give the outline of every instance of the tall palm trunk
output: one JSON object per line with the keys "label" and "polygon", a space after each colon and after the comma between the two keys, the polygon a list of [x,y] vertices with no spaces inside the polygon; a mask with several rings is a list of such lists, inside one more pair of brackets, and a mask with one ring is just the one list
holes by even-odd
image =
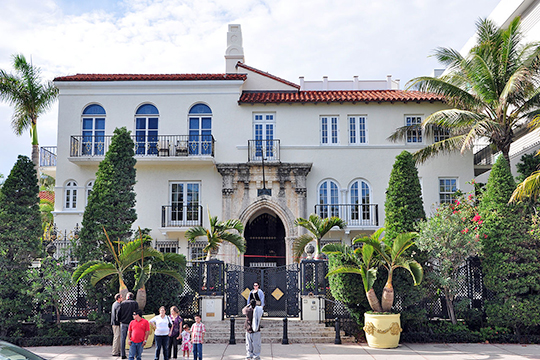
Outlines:
{"label": "tall palm trunk", "polygon": [[34,164],[34,167],[36,171],[39,180],[40,175],[39,172],[39,145],[32,145],[32,148],[31,159]]}
{"label": "tall palm trunk", "polygon": [[391,312],[391,310],[394,300],[394,293],[393,286],[391,280],[388,280],[383,290],[381,305],[382,303],[382,310],[385,312]]}
{"label": "tall palm trunk", "polygon": [[383,310],[380,303],[378,298],[377,297],[373,288],[371,288],[367,293],[366,291],[366,296],[371,308],[374,312],[383,312]]}
{"label": "tall palm trunk", "polygon": [[40,177],[39,172],[39,144],[37,132],[37,119],[32,119],[32,123],[30,131],[31,131],[32,143],[32,152],[31,156],[38,178]]}

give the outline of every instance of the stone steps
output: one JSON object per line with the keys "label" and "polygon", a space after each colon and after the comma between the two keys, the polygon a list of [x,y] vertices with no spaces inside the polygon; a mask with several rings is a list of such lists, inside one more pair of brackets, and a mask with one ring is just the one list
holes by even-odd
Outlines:
{"label": "stone steps", "polygon": [[[288,330],[287,332],[289,343],[334,343],[335,337],[335,329],[332,327],[326,327],[324,323],[319,323],[315,321],[304,321],[293,319],[288,320]],[[228,343],[230,338],[230,319],[222,321],[205,323],[206,328],[205,343]],[[261,335],[263,343],[282,343],[283,333],[283,319],[267,318],[263,317],[261,324],[262,324]],[[235,339],[237,343],[245,343],[244,317],[237,317],[235,323]],[[348,337],[341,331],[341,339],[343,343],[349,342],[354,342],[354,338]]]}

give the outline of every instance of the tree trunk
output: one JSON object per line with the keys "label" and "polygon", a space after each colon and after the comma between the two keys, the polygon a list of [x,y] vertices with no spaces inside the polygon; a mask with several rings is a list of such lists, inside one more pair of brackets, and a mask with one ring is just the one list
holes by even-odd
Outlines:
{"label": "tree trunk", "polygon": [[120,284],[119,289],[119,293],[121,294],[123,301],[127,299],[127,295],[128,291],[127,287],[124,282],[123,279],[119,278],[119,282]]}
{"label": "tree trunk", "polygon": [[136,300],[139,306],[139,308],[142,312],[144,310],[146,303],[146,292],[144,284],[143,287],[137,290]]}
{"label": "tree trunk", "polygon": [[31,156],[33,164],[34,162],[34,167],[36,171],[38,179],[40,178],[39,167],[39,145],[32,145],[32,151]]}
{"label": "tree trunk", "polygon": [[377,297],[373,288],[371,288],[367,293],[366,291],[366,296],[371,308],[374,312],[383,312],[383,310],[380,303],[378,298]]}
{"label": "tree trunk", "polygon": [[60,311],[59,304],[56,302],[54,302],[54,306],[56,314],[56,325],[59,326],[60,326]]}
{"label": "tree trunk", "polygon": [[457,321],[453,304],[453,297],[451,296],[449,291],[447,287],[443,287],[444,291],[447,308],[449,316],[451,321],[453,325],[457,324]]}
{"label": "tree trunk", "polygon": [[394,299],[394,292],[393,287],[390,281],[388,281],[385,286],[383,290],[382,298],[381,302],[383,311],[386,312],[391,312],[391,309],[393,305]]}

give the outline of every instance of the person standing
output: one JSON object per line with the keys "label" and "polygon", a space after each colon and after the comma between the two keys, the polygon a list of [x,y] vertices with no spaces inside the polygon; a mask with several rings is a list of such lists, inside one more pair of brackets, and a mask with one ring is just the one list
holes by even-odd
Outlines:
{"label": "person standing", "polygon": [[181,338],[181,331],[183,323],[183,319],[179,315],[179,309],[175,306],[171,306],[170,312],[172,323],[168,336],[169,336],[168,353],[168,357],[173,359],[177,359],[178,347],[178,343]]}
{"label": "person standing", "polygon": [[257,301],[257,306],[259,306],[264,307],[265,303],[265,298],[264,293],[260,288],[259,282],[255,282],[253,285],[253,289],[249,294],[247,301],[248,306],[253,298],[255,300]]}
{"label": "person standing", "polygon": [[133,313],[139,309],[138,304],[134,299],[134,294],[130,292],[127,295],[127,299],[122,302],[118,311],[118,319],[120,323],[121,335],[121,341],[120,346],[122,359],[127,359],[126,354],[126,342],[128,333],[128,329],[129,325],[133,318]]}
{"label": "person standing", "polygon": [[115,301],[112,305],[111,314],[111,323],[113,335],[112,352],[112,356],[120,356],[121,332],[120,327],[120,323],[118,317],[118,312],[122,301],[122,297],[119,293],[115,295]]}
{"label": "person standing", "polygon": [[263,310],[261,306],[257,306],[257,303],[255,299],[252,299],[249,305],[248,305],[242,309],[242,313],[246,316],[245,324],[246,336],[246,359],[260,360],[260,356],[262,344],[260,329],[260,322],[263,314]]}
{"label": "person standing", "polygon": [[202,345],[204,342],[204,336],[206,331],[205,326],[201,321],[201,315],[195,315],[195,322],[192,326],[191,330],[192,334],[192,341],[194,360],[202,360]]}
{"label": "person standing", "polygon": [[154,360],[158,360],[160,355],[161,349],[163,349],[163,360],[169,360],[168,351],[169,328],[172,327],[172,322],[166,314],[166,310],[164,306],[162,306],[158,309],[160,314],[154,317],[149,321],[155,329],[156,348]]}
{"label": "person standing", "polygon": [[190,356],[190,352],[192,351],[192,347],[190,331],[189,325],[185,324],[184,323],[182,334],[181,332],[182,340],[182,344],[181,349],[183,353],[183,358],[184,360],[188,360]]}
{"label": "person standing", "polygon": [[142,354],[143,348],[147,341],[150,332],[149,323],[146,319],[142,318],[142,312],[139,308],[132,315],[134,319],[130,323],[128,329],[128,335],[130,348],[129,349],[129,360],[142,360]]}

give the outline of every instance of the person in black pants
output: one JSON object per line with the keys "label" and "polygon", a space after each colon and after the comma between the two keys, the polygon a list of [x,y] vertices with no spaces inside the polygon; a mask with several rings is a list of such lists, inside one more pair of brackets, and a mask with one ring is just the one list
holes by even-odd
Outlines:
{"label": "person in black pants", "polygon": [[127,300],[123,301],[120,305],[118,312],[118,319],[120,323],[121,333],[121,342],[120,346],[122,359],[127,359],[126,352],[126,341],[129,325],[133,318],[133,313],[139,309],[138,303],[134,300],[134,294],[130,292],[127,295]]}
{"label": "person in black pants", "polygon": [[179,340],[181,339],[181,331],[183,323],[183,319],[179,315],[179,310],[176,306],[172,306],[170,310],[172,321],[172,326],[170,329],[169,336],[168,353],[169,359],[177,359],[178,347]]}

